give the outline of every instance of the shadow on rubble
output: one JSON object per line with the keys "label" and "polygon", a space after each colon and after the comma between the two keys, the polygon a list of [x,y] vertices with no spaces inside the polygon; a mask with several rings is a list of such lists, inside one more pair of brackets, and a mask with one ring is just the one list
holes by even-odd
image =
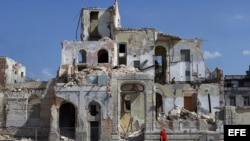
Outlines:
{"label": "shadow on rubble", "polygon": [[50,131],[50,119],[51,113],[50,109],[53,103],[55,95],[54,92],[54,88],[55,80],[53,79],[49,81],[48,81],[46,85],[46,87],[42,86],[38,86],[43,92],[40,94],[32,93],[28,100],[27,113],[28,116],[25,124],[21,127],[16,127],[16,131],[12,132],[13,134],[13,138],[23,140],[28,139],[26,140],[43,141],[48,141],[48,139]]}

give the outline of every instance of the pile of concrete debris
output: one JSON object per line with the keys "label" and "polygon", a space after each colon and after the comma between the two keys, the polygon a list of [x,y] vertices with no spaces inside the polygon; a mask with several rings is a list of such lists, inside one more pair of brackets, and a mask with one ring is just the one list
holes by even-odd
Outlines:
{"label": "pile of concrete debris", "polygon": [[175,107],[171,110],[170,111],[167,115],[163,113],[164,114],[159,114],[158,116],[158,120],[167,120],[167,119],[171,120],[186,119],[191,120],[202,119],[206,119],[207,122],[210,123],[214,122],[214,118],[211,117],[211,116],[201,113],[197,114],[196,112],[192,112],[182,107],[175,105]]}
{"label": "pile of concrete debris", "polygon": [[28,138],[26,138],[16,139],[12,137],[9,135],[0,135],[0,140],[3,141],[14,141],[12,140],[19,141],[32,141],[32,139]]}
{"label": "pile of concrete debris", "polygon": [[120,65],[118,66],[113,68],[113,72],[126,73],[135,73],[138,72],[136,73],[141,72],[138,68],[136,68],[124,65]]}

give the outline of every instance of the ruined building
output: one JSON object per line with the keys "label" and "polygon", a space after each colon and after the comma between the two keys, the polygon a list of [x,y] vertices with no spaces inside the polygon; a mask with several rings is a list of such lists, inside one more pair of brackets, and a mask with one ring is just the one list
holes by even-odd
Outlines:
{"label": "ruined building", "polygon": [[250,121],[248,117],[250,116],[250,69],[250,65],[248,70],[247,70],[245,75],[225,75],[224,78],[224,87],[225,103],[226,107],[224,108],[225,112],[225,120],[225,124],[250,124]]}
{"label": "ruined building", "polygon": [[224,96],[223,71],[217,68],[212,72],[206,67],[201,47],[202,39],[186,39],[179,36],[164,33],[152,28],[130,28],[122,27],[117,0],[113,5],[107,8],[84,7],[81,11],[81,41],[62,40],[61,61],[56,78],[46,82],[26,82],[19,85],[20,91],[1,91],[4,96],[2,122],[7,133],[10,127],[15,127],[12,136],[24,136],[54,141],[68,139],[80,141],[109,141],[130,140],[159,141],[159,131],[165,126],[171,140],[198,140],[202,141],[215,140],[223,140],[223,118],[220,112],[224,105]]}
{"label": "ruined building", "polygon": [[246,75],[225,75],[224,79],[225,87],[225,105],[230,106],[240,106],[238,107],[250,106],[250,71],[250,67],[249,65],[249,70],[246,71]]}
{"label": "ruined building", "polygon": [[15,83],[24,82],[25,80],[26,72],[26,68],[21,64],[12,59],[5,56],[0,56],[0,85],[3,86],[8,83]]}

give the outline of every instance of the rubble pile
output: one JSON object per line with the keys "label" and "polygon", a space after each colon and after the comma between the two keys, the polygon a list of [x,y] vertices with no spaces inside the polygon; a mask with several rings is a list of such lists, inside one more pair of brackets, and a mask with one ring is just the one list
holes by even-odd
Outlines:
{"label": "rubble pile", "polygon": [[23,138],[19,139],[11,137],[11,135],[0,135],[0,140],[3,141],[34,141],[32,139],[28,138]]}
{"label": "rubble pile", "polygon": [[102,67],[100,66],[96,67],[92,66],[89,66],[85,68],[80,71],[74,71],[74,73],[70,75],[69,73],[68,76],[68,81],[64,86],[64,87],[78,85],[80,81],[81,82],[86,82],[87,80],[86,81],[86,76],[90,74],[91,75],[96,75],[105,74],[109,73],[106,67]]}
{"label": "rubble pile", "polygon": [[120,73],[136,73],[141,72],[139,69],[132,67],[124,65],[122,65],[115,67],[113,70],[113,72]]}
{"label": "rubble pile", "polygon": [[[198,114],[194,112],[192,112],[182,107],[175,105],[175,106],[169,113],[167,117],[167,118],[171,120],[184,119],[194,120],[197,119],[206,119],[207,122],[210,123],[214,122],[214,119],[210,116],[203,113]],[[159,115],[159,119],[160,119],[164,118],[164,114],[160,116]]]}

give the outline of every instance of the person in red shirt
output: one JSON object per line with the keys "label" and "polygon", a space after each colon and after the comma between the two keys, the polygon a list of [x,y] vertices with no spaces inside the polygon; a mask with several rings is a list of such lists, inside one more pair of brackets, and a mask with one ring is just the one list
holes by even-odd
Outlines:
{"label": "person in red shirt", "polygon": [[161,141],[168,141],[168,137],[166,133],[166,129],[164,128],[163,128],[160,133],[160,137]]}

